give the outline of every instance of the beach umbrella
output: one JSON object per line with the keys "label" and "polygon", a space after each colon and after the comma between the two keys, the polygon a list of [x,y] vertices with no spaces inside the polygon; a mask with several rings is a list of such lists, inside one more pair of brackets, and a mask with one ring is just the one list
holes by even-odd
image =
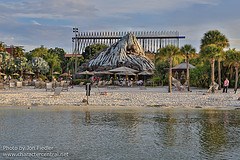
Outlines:
{"label": "beach umbrella", "polygon": [[87,71],[79,72],[78,71],[77,75],[94,75],[94,72],[90,72],[86,70]]}
{"label": "beach umbrella", "polygon": [[145,70],[137,74],[143,76],[144,80],[144,86],[146,82],[146,76],[154,75],[153,74],[153,73]]}
{"label": "beach umbrella", "polygon": [[109,75],[114,74],[108,71],[97,71],[99,72],[94,72],[94,75]]}
{"label": "beach umbrella", "polygon": [[127,75],[125,76],[134,75],[135,77],[136,74],[130,71],[124,71],[116,73],[118,75]]}
{"label": "beach umbrella", "polygon": [[135,73],[140,72],[131,68],[125,67],[119,67],[114,69],[109,70],[109,72],[117,73],[122,72],[131,72]]}
{"label": "beach umbrella", "polygon": [[89,74],[90,76],[95,74],[93,73],[95,72],[90,72],[86,70],[87,71],[79,72],[78,71],[77,75],[85,75],[86,76],[85,79],[87,79]]}
{"label": "beach umbrella", "polygon": [[140,75],[146,76],[149,75],[153,75],[153,73],[145,70],[137,74]]}

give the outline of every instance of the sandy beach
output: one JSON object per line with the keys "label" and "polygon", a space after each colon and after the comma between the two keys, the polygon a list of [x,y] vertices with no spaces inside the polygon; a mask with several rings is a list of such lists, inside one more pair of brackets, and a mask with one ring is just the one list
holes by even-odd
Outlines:
{"label": "sandy beach", "polygon": [[[129,107],[133,108],[140,107],[149,107],[172,108],[202,108],[225,109],[236,109],[240,108],[240,101],[238,100],[239,94],[235,94],[231,88],[228,93],[223,93],[220,91],[214,94],[208,93],[206,95],[206,89],[199,89],[193,88],[191,92],[186,92],[173,91],[173,93],[167,93],[167,87],[148,87],[145,89],[140,89],[139,87],[121,88],[122,87],[112,89],[105,87],[106,88],[92,88],[88,106],[93,107]],[[0,90],[0,105],[3,106],[71,106],[78,106],[83,107],[87,105],[83,101],[83,99],[86,99],[86,94],[85,87],[74,86],[74,88],[71,88],[67,91],[62,92],[57,96],[53,96],[55,92],[47,91],[44,89],[35,89],[31,86],[28,86],[21,89],[10,89]],[[101,93],[107,93],[102,95]]]}

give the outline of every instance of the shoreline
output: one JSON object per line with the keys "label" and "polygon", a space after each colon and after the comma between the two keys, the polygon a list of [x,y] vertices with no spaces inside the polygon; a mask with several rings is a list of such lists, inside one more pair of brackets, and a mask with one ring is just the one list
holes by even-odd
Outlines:
{"label": "shoreline", "polygon": [[[116,108],[135,109],[142,108],[175,109],[214,109],[227,110],[240,109],[240,102],[238,99],[239,96],[229,89],[229,93],[223,93],[220,91],[214,94],[209,93],[205,95],[206,90],[202,89],[198,89],[194,88],[191,92],[183,91],[185,92],[173,91],[173,93],[167,93],[167,87],[150,87],[145,90],[141,90],[139,87],[111,89],[107,88],[92,88],[90,97],[89,98],[89,105],[81,101],[86,98],[85,87],[81,87],[75,86],[67,91],[62,92],[57,96],[53,96],[54,93],[49,91],[47,92],[43,89],[35,89],[30,86],[19,89],[12,89],[0,90],[0,107],[6,106],[11,107],[17,107],[22,106],[27,107],[58,106],[72,108],[76,107],[81,108],[110,108],[108,109]],[[102,95],[99,93],[107,93],[106,95]]]}

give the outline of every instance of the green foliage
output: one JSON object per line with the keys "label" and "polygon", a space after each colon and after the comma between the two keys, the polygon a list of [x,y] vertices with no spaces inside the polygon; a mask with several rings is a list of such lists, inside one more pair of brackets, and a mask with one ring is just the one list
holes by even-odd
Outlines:
{"label": "green foliage", "polygon": [[33,57],[32,60],[29,65],[31,66],[33,71],[37,73],[47,74],[45,73],[49,72],[49,66],[48,64],[43,58],[39,57]]}
{"label": "green foliage", "polygon": [[27,61],[27,58],[23,57],[17,57],[14,59],[16,66],[16,71],[17,71],[21,73],[21,75],[23,75],[23,71],[27,70],[28,68],[29,70],[29,65]]}
{"label": "green foliage", "polygon": [[14,47],[13,50],[13,55],[11,56],[16,57],[23,57],[24,55],[24,49],[20,47]]}
{"label": "green foliage", "polygon": [[221,54],[220,51],[221,53],[221,48],[214,44],[209,44],[211,45],[204,46],[201,50],[200,55],[202,59],[206,59],[208,60],[215,59]]}
{"label": "green foliage", "polygon": [[240,66],[240,51],[238,51],[235,49],[230,49],[225,52],[226,58],[225,62],[223,63],[226,65],[231,66],[235,66],[233,67],[238,66]]}
{"label": "green foliage", "polygon": [[167,68],[169,67],[169,63],[168,63],[165,61],[158,61],[160,62],[156,63],[155,68],[156,69],[155,72],[155,76],[160,78],[160,81],[162,85],[166,85],[167,83],[167,72],[168,72]]}
{"label": "green foliage", "polygon": [[193,45],[187,44],[183,46],[182,46],[180,50],[180,51],[183,55],[185,58],[186,59],[190,59],[190,58],[195,56],[196,52],[196,49],[191,46]]}
{"label": "green foliage", "polygon": [[35,50],[30,51],[30,53],[28,55],[28,59],[31,60],[32,60],[33,57],[40,57],[44,59],[45,59],[45,58],[48,54],[48,49],[43,46],[42,46],[38,48],[33,49]]}
{"label": "green foliage", "polygon": [[0,42],[0,52],[5,52],[6,50],[5,46],[3,42]]}
{"label": "green foliage", "polygon": [[104,44],[94,44],[89,46],[88,45],[85,49],[85,53],[84,51],[83,54],[82,54],[85,60],[88,59],[90,59],[95,56],[95,55],[108,48],[108,46]]}
{"label": "green foliage", "polygon": [[54,71],[58,71],[67,72],[67,68],[68,60],[65,56],[66,52],[61,48],[55,47],[57,48],[52,49],[51,47],[48,51],[48,53],[51,54],[57,55],[59,60],[59,65],[54,66]]}
{"label": "green foliage", "polygon": [[8,65],[8,64],[10,57],[8,53],[4,52],[0,52],[0,71],[3,71],[1,72],[5,71]]}
{"label": "green foliage", "polygon": [[220,31],[216,30],[211,30],[205,33],[203,38],[201,40],[201,45],[200,47],[201,49],[208,45],[214,44],[218,47],[222,48],[229,47],[229,41],[224,34],[223,35]]}
{"label": "green foliage", "polygon": [[47,63],[48,61],[48,64],[50,68],[50,75],[52,75],[52,73],[55,67],[60,67],[61,61],[62,60],[60,60],[58,55],[53,53],[48,53],[45,57]]}
{"label": "green foliage", "polygon": [[195,67],[197,68],[190,70],[190,83],[192,86],[199,87],[204,87],[204,88],[209,86],[210,78],[210,74],[209,72],[210,68],[209,64],[203,64],[205,65],[200,65]]}
{"label": "green foliage", "polygon": [[153,76],[151,80],[153,83],[158,85],[159,84],[162,82],[161,78],[158,76]]}
{"label": "green foliage", "polygon": [[73,85],[79,85],[81,81],[81,79],[73,79],[72,81]]}

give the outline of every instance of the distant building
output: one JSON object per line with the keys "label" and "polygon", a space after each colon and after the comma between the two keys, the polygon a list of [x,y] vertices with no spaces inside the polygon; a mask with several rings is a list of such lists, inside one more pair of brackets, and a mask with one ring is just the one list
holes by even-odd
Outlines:
{"label": "distant building", "polygon": [[9,53],[11,56],[14,52],[14,49],[18,47],[21,48],[23,48],[23,46],[16,46],[12,45],[8,46],[6,44],[5,48],[7,53]]}
{"label": "distant building", "polygon": [[83,56],[79,54],[75,54],[67,53],[63,56],[65,56],[65,58],[77,57],[81,57]]}

